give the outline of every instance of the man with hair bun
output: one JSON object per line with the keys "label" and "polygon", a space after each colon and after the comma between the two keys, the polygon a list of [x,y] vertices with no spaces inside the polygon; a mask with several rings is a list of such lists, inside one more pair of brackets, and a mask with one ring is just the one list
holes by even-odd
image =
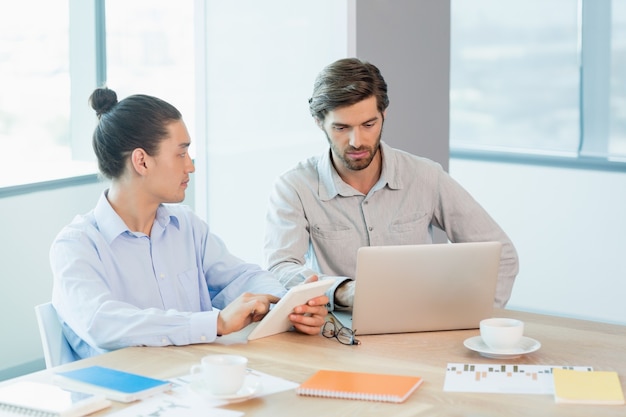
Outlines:
{"label": "man with hair bun", "polygon": [[[107,88],[98,88],[91,94],[90,103],[99,119],[92,141],[101,174],[111,181],[110,187],[103,192],[95,208],[87,214],[78,216],[58,234],[51,247],[50,260],[54,276],[52,301],[76,358],[84,358],[128,346],[164,346],[214,342],[217,337],[238,331],[262,318],[286,291],[273,275],[256,265],[246,263],[229,253],[222,240],[210,232],[208,225],[185,206],[177,204],[183,201],[194,166],[188,152],[191,140],[180,112],[169,103],[149,95],[132,95],[118,102],[116,92]],[[321,295],[296,308],[289,318],[298,332],[318,335],[325,320],[327,297]]]}

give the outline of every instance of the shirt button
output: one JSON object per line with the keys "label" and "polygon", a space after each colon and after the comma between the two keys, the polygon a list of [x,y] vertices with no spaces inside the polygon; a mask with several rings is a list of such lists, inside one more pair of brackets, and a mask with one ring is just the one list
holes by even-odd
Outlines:
{"label": "shirt button", "polygon": [[369,226],[371,227],[368,227],[369,232],[370,231],[373,231],[373,227]]}
{"label": "shirt button", "polygon": [[165,274],[161,273],[160,276],[161,279],[164,279],[165,278]]}
{"label": "shirt button", "polygon": [[204,335],[203,334],[200,338],[201,341],[206,341],[206,336]]}
{"label": "shirt button", "polygon": [[166,338],[162,338],[161,342],[164,344],[167,344],[167,339]]}

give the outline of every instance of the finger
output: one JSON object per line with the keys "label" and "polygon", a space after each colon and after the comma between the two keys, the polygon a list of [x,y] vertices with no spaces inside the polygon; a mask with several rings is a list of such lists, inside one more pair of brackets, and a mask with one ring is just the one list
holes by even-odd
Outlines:
{"label": "finger", "polygon": [[321,326],[313,327],[305,325],[299,324],[294,324],[294,326],[295,330],[301,333],[308,335],[317,335],[319,334],[321,330]]}
{"label": "finger", "polygon": [[305,279],[304,283],[308,283],[317,281],[319,279],[317,275],[313,275]]}
{"label": "finger", "polygon": [[319,334],[323,325],[325,321],[322,317],[318,316],[307,316],[291,315],[294,317],[290,317],[292,323],[295,329],[303,333],[308,334]]}
{"label": "finger", "polygon": [[264,297],[256,297],[246,304],[250,315],[265,315],[269,310],[269,301]]}
{"label": "finger", "polygon": [[322,295],[308,300],[306,304],[310,306],[325,306],[329,303],[329,299],[326,295]]}
{"label": "finger", "polygon": [[295,306],[293,312],[299,314],[311,313],[312,314],[322,314],[326,315],[327,311],[326,307],[328,302],[328,297],[324,296],[320,296],[309,300],[306,304]]}
{"label": "finger", "polygon": [[321,326],[325,323],[325,319],[326,315],[324,314],[315,314],[308,313],[304,314],[292,314],[288,317],[293,324],[302,324],[310,326]]}
{"label": "finger", "polygon": [[275,304],[279,302],[281,298],[274,295],[268,294],[263,294],[263,297],[267,298],[268,304]]}
{"label": "finger", "polygon": [[327,316],[328,312],[326,307],[324,306],[299,306],[300,308],[297,309],[301,311],[295,311],[294,309],[294,313],[298,315],[309,316],[318,316],[324,318]]}

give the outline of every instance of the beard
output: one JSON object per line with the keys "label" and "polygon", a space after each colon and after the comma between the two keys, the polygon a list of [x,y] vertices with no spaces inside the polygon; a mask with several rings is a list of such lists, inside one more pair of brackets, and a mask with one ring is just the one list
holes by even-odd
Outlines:
{"label": "beard", "polygon": [[[352,171],[358,171],[367,168],[379,151],[382,134],[382,127],[379,135],[373,147],[361,146],[357,148],[349,145],[345,149],[340,149],[330,138],[327,132],[324,130],[327,139],[331,149],[332,154],[339,160],[340,160],[344,167]],[[363,152],[367,151],[367,156],[355,159],[349,157],[347,153],[354,152]]]}

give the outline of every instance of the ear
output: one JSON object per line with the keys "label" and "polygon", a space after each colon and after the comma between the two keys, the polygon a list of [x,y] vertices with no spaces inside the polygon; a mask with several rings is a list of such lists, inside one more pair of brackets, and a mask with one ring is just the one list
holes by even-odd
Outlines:
{"label": "ear", "polygon": [[132,151],[130,159],[133,168],[135,172],[142,176],[146,174],[148,169],[147,163],[148,155],[142,148],[137,148]]}

